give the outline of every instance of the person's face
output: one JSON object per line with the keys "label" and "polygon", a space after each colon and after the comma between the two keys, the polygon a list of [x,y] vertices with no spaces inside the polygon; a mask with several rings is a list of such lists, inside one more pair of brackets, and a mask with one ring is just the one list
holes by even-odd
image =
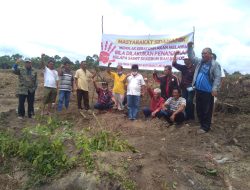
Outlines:
{"label": "person's face", "polygon": [[32,67],[32,63],[30,62],[25,62],[25,66],[28,70],[29,69]]}
{"label": "person's face", "polygon": [[54,63],[53,62],[49,62],[48,64],[48,68],[52,70],[54,69]]}
{"label": "person's face", "polygon": [[178,99],[180,95],[178,91],[179,90],[173,90],[172,94],[174,98]]}
{"label": "person's face", "polygon": [[122,72],[122,67],[121,66],[117,66],[117,72]]}
{"label": "person's face", "polygon": [[65,70],[70,70],[70,64],[66,63],[64,66]]}
{"label": "person's face", "polygon": [[164,74],[166,75],[170,75],[171,74],[171,70],[168,68],[164,68]]}
{"label": "person's face", "polygon": [[212,55],[207,49],[203,49],[202,54],[202,59],[206,62],[211,60],[212,59]]}
{"label": "person's face", "polygon": [[103,84],[102,86],[103,90],[108,90],[108,85],[107,84]]}
{"label": "person's face", "polygon": [[190,67],[192,64],[190,59],[184,59],[184,64],[188,67]]}
{"label": "person's face", "polygon": [[158,99],[160,96],[160,94],[155,92],[154,91],[153,97],[154,95],[154,99]]}
{"label": "person's face", "polygon": [[85,63],[81,63],[81,67],[82,69],[86,69],[86,63],[84,62]]}

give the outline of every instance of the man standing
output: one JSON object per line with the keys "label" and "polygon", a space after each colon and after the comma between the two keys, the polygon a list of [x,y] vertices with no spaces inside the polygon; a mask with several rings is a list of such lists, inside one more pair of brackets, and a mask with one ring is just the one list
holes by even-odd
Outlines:
{"label": "man standing", "polygon": [[32,64],[30,59],[26,58],[25,61],[25,67],[23,68],[18,68],[18,64],[16,64],[20,61],[17,61],[17,63],[13,65],[13,73],[17,75],[18,75],[19,83],[17,91],[18,99],[19,99],[18,110],[18,118],[22,120],[25,115],[25,106],[24,104],[27,97],[28,107],[28,117],[32,119],[32,115],[34,115],[34,103],[35,91],[37,87],[37,72],[35,72],[32,68]]}
{"label": "man standing", "polygon": [[156,73],[156,69],[153,74],[153,78],[156,82],[160,83],[161,95],[165,100],[171,96],[172,94],[172,90],[179,87],[179,83],[177,78],[176,76],[172,74],[172,67],[168,65],[164,67],[164,75],[162,76],[158,76],[157,71]]}
{"label": "man standing", "polygon": [[58,73],[60,77],[59,92],[58,109],[58,111],[62,111],[63,105],[63,101],[67,110],[69,106],[70,97],[71,93],[72,90],[73,92],[73,80],[74,82],[73,74],[70,68],[70,60],[66,58],[62,59],[63,65],[59,68]]}
{"label": "man standing", "polygon": [[82,105],[81,103],[83,98],[84,105],[84,109],[86,110],[89,110],[90,106],[89,105],[89,95],[88,90],[89,92],[88,82],[89,84],[91,77],[92,79],[95,77],[96,73],[94,75],[86,69],[86,62],[84,61],[82,61],[80,66],[81,68],[76,71],[75,76],[75,83],[77,91],[77,96],[78,108],[79,110],[83,109]]}
{"label": "man standing", "polygon": [[128,112],[128,116],[130,120],[136,120],[138,111],[139,111],[140,101],[140,96],[144,94],[145,82],[142,75],[138,73],[138,65],[132,65],[132,71],[129,75],[128,73],[125,79],[124,78],[124,83],[128,82],[127,83],[127,96]]}
{"label": "man standing", "polygon": [[115,102],[115,106],[113,107],[119,109],[117,110],[122,110],[124,109],[123,102],[125,94],[125,86],[124,82],[123,82],[127,75],[123,74],[123,67],[120,65],[117,66],[117,72],[112,72],[110,71],[110,67],[111,63],[109,63],[108,66],[107,72],[113,79],[114,80],[113,95]]}
{"label": "man standing", "polygon": [[[58,86],[59,82],[58,83],[59,79],[58,73],[54,68],[54,60],[52,59],[49,60],[47,66],[45,65],[44,60],[44,54],[42,54],[41,61],[42,67],[44,70],[44,97],[43,101],[44,107],[43,105],[43,110],[42,114],[47,115],[49,115],[51,112],[51,108],[53,103],[55,103],[56,99]],[[46,113],[45,110],[45,106],[48,105]]]}
{"label": "man standing", "polygon": [[195,87],[196,91],[196,104],[197,114],[200,124],[200,129],[198,130],[198,134],[206,133],[206,132],[210,131],[212,114],[214,102],[214,97],[216,97],[219,89],[221,78],[221,70],[219,64],[212,59],[212,52],[211,48],[204,48],[202,51],[202,57],[201,59],[196,57],[195,56],[193,49],[193,42],[189,42],[188,45],[188,55],[192,62],[192,63],[196,65],[193,81],[192,85]]}
{"label": "man standing", "polygon": [[173,59],[172,66],[176,68],[177,70],[181,71],[182,75],[180,86],[181,90],[182,97],[186,99],[186,110],[185,108],[186,116],[186,120],[193,120],[195,119],[194,114],[194,105],[193,100],[195,93],[194,89],[192,88],[192,84],[195,68],[195,66],[194,66],[189,58],[184,58],[184,63],[185,65],[178,64],[177,61],[176,57],[179,53],[179,51],[176,51],[176,52]]}

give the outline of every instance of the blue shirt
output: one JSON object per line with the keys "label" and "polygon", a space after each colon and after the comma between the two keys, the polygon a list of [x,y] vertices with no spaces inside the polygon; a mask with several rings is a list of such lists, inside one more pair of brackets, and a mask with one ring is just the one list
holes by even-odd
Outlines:
{"label": "blue shirt", "polygon": [[211,64],[212,63],[203,63],[201,67],[197,76],[195,85],[196,89],[207,92],[212,92],[212,85],[209,79],[209,75]]}

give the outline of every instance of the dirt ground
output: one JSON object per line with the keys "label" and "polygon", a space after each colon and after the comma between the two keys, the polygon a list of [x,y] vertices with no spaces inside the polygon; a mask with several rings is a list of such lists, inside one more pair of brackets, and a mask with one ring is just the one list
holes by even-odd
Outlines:
{"label": "dirt ground", "polygon": [[[99,166],[104,165],[111,166],[115,170],[126,169],[126,175],[135,182],[136,189],[147,190],[168,190],[172,189],[183,190],[219,190],[223,189],[234,190],[245,190],[250,189],[250,117],[249,104],[242,109],[235,100],[237,100],[236,96],[243,91],[245,95],[242,99],[246,102],[250,102],[249,90],[244,89],[235,81],[226,81],[218,108],[214,118],[214,122],[210,132],[202,135],[197,135],[196,131],[200,127],[197,122],[186,123],[182,125],[166,127],[165,122],[157,119],[144,120],[142,116],[136,121],[129,121],[123,113],[118,113],[113,111],[106,113],[97,115],[98,121],[90,115],[87,119],[82,117],[76,109],[76,96],[73,94],[69,111],[58,115],[63,119],[73,120],[75,125],[75,130],[86,127],[96,128],[97,131],[100,128],[120,134],[121,138],[128,141],[138,151],[137,153],[123,152],[102,152],[96,154]],[[15,95],[15,90],[17,78],[9,71],[0,71],[0,111],[4,118],[0,123],[1,128],[7,128],[15,133],[22,129],[25,125],[37,122],[27,118],[22,121],[18,120],[16,115],[17,99]],[[6,174],[0,173],[0,189],[17,189],[21,188],[22,178],[22,173],[13,171],[11,174]],[[102,185],[95,189],[122,189],[111,181],[105,183],[106,177],[104,171],[101,181]],[[58,187],[60,179],[40,188],[43,189],[73,189],[67,186]],[[42,95],[41,77],[39,77],[40,84],[36,96],[36,102],[35,106],[38,114]],[[90,101],[92,105],[96,98],[91,90],[90,95]],[[237,92],[231,92],[227,87],[233,85]],[[142,104],[146,105],[148,101],[148,97],[144,97]],[[64,179],[71,175],[74,170],[64,175]],[[76,171],[81,171],[81,168],[77,168]],[[245,104],[241,101],[241,105]]]}

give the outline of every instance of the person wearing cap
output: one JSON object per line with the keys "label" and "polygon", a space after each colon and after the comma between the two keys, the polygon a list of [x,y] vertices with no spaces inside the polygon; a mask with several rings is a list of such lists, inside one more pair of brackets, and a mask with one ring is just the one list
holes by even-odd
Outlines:
{"label": "person wearing cap", "polygon": [[178,79],[172,72],[172,67],[169,65],[168,65],[164,67],[164,75],[159,77],[155,69],[153,73],[153,78],[156,82],[160,83],[161,95],[165,100],[170,97],[171,97],[172,94],[172,90],[175,88],[179,88],[179,83]]}
{"label": "person wearing cap", "polygon": [[113,97],[112,93],[108,88],[108,83],[104,81],[103,83],[102,81],[102,88],[98,87],[94,78],[93,80],[92,78],[94,86],[97,94],[98,94],[98,100],[96,104],[95,103],[94,108],[101,111],[104,110],[108,110],[112,108],[113,106]]}
{"label": "person wearing cap", "polygon": [[[41,59],[41,65],[44,70],[44,90],[43,105],[44,103],[42,114],[47,115],[51,113],[52,104],[55,103],[57,94],[57,91],[59,83],[59,79],[58,72],[55,70],[54,65],[54,60],[49,58],[47,66],[45,65],[44,60],[44,54],[42,54]],[[45,113],[45,108],[47,104],[47,110]]]}
{"label": "person wearing cap", "polygon": [[141,95],[144,95],[145,86],[145,82],[142,75],[138,73],[139,67],[138,69],[138,65],[132,65],[131,69],[132,71],[131,73],[127,74],[123,82],[126,83],[127,83],[127,100],[128,112],[128,116],[130,120],[136,120],[138,112],[139,112],[140,102]]}
{"label": "person wearing cap", "polygon": [[200,129],[196,133],[201,134],[208,132],[210,130],[212,114],[214,102],[214,97],[216,97],[220,86],[221,78],[221,70],[220,66],[212,57],[212,49],[207,47],[202,50],[202,58],[197,58],[193,50],[193,42],[188,42],[188,56],[196,67],[193,79],[192,86],[194,86],[196,91],[196,104],[197,116],[199,120],[200,124]]}
{"label": "person wearing cap", "polygon": [[24,68],[19,68],[19,59],[13,66],[13,73],[17,75],[18,75],[18,80],[19,82],[17,92],[18,97],[19,101],[18,106],[18,118],[22,120],[25,115],[25,101],[27,98],[28,108],[28,117],[31,118],[34,114],[34,104],[35,92],[37,88],[37,72],[32,69],[32,63],[30,59],[29,58],[25,58],[24,63],[25,61],[25,65]]}
{"label": "person wearing cap", "polygon": [[77,70],[74,77],[75,79],[75,83],[77,91],[77,95],[78,109],[81,110],[83,109],[82,104],[82,99],[83,101],[85,110],[89,110],[90,106],[89,105],[89,81],[95,77],[96,73],[94,74],[93,74],[89,71],[87,69],[86,65],[86,61],[82,61],[80,65],[81,68]]}
{"label": "person wearing cap", "polygon": [[60,77],[59,84],[59,90],[58,107],[57,109],[59,112],[62,111],[63,106],[63,102],[67,110],[69,106],[70,97],[71,93],[73,90],[73,85],[74,79],[73,74],[70,67],[70,61],[68,58],[64,57],[62,60],[63,64],[61,66],[58,71],[59,79]]}
{"label": "person wearing cap", "polygon": [[184,63],[185,65],[178,64],[177,61],[177,55],[181,52],[177,51],[176,51],[173,58],[172,66],[178,70],[181,71],[181,81],[180,85],[182,97],[186,99],[186,106],[185,110],[186,116],[186,120],[193,120],[195,119],[194,110],[194,105],[193,100],[195,95],[195,91],[192,87],[192,83],[195,69],[195,67],[192,63],[190,59],[188,57],[184,57]]}
{"label": "person wearing cap", "polygon": [[145,80],[147,85],[147,91],[150,97],[150,107],[145,107],[144,106],[143,111],[145,118],[151,117],[150,116],[154,118],[155,117],[159,117],[159,114],[163,105],[165,101],[161,96],[161,90],[159,88],[155,88],[153,91],[152,89],[149,85],[148,87],[148,83],[145,78]]}
{"label": "person wearing cap", "polygon": [[119,110],[123,110],[124,109],[123,100],[124,102],[125,92],[125,86],[124,82],[123,82],[126,76],[127,75],[123,74],[123,67],[120,65],[117,66],[117,72],[111,72],[110,69],[110,65],[113,63],[109,63],[108,66],[107,73],[111,76],[114,81],[114,86],[112,92],[113,90],[113,95],[115,102],[114,108]]}

